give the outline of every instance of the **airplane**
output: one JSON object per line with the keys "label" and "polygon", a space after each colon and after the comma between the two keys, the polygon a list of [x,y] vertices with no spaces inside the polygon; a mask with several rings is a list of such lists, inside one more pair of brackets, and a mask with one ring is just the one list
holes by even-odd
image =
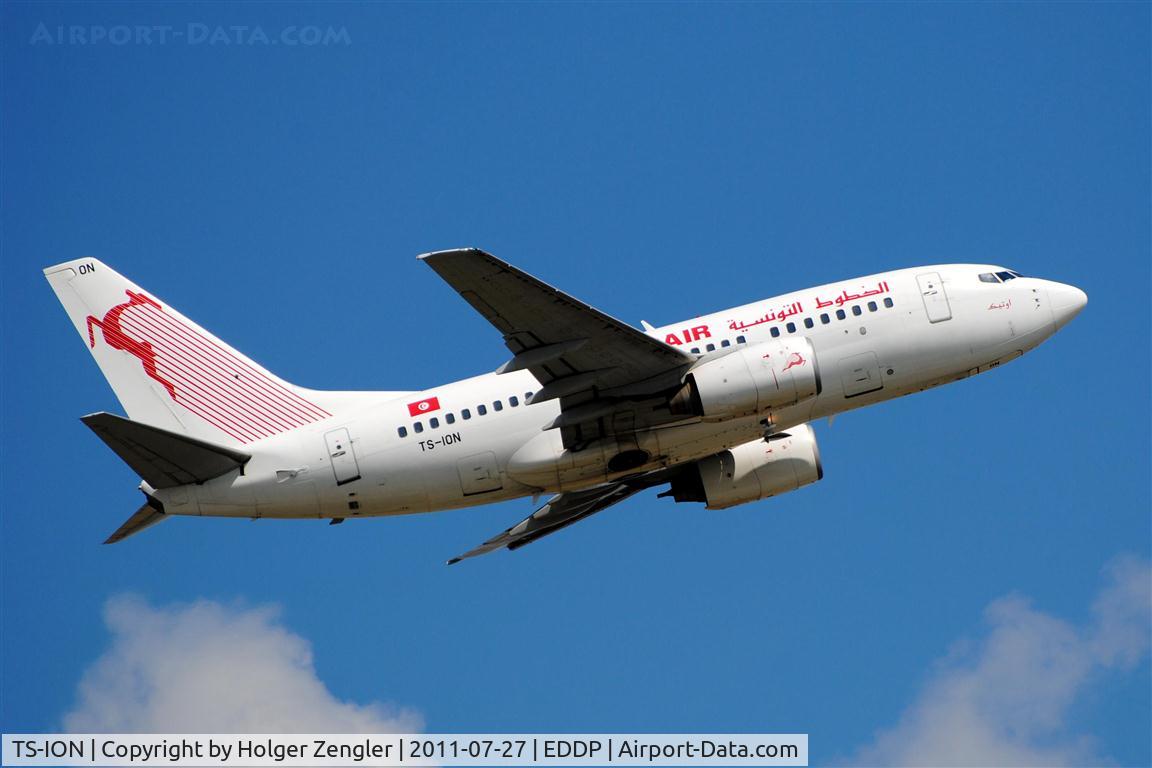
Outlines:
{"label": "airplane", "polygon": [[43,272],[128,416],[97,412],[81,419],[142,478],[143,506],[105,541],[115,543],[171,516],[328,519],[332,525],[354,518],[430,512],[549,494],[532,515],[448,563],[505,548],[513,551],[652,487],[667,486],[659,496],[720,510],[796,490],[824,477],[812,421],[990,371],[1034,349],[1085,308],[1088,296],[1078,288],[993,265],[945,264],[900,269],[810,288],[663,326],[632,327],[476,248],[430,252],[419,257],[500,333],[512,357],[496,371],[420,391],[345,392],[305,389],[282,380],[104,264],[88,257],[46,268]]}

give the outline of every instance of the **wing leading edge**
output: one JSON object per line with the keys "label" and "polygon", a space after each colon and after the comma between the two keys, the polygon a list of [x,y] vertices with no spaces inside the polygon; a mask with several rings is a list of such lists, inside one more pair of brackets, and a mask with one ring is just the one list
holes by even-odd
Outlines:
{"label": "wing leading edge", "polygon": [[683,372],[694,362],[694,358],[574,298],[479,249],[456,249],[425,254],[420,257],[503,335],[504,342],[514,356],[499,372],[528,369],[543,385],[533,402],[562,397],[562,405],[573,396],[593,391],[601,395],[626,397],[658,392],[678,383]]}

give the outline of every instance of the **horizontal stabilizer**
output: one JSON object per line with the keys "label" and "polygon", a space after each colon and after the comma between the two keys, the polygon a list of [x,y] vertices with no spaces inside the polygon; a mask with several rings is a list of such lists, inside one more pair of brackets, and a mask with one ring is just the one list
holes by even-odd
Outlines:
{"label": "horizontal stabilizer", "polygon": [[150,498],[149,502],[145,504],[118,528],[104,543],[109,544],[114,544],[149,527],[166,518],[161,505]]}
{"label": "horizontal stabilizer", "polygon": [[208,481],[242,466],[251,458],[245,453],[137,422],[104,412],[83,416],[82,421],[90,428],[142,478],[154,488],[158,489]]}

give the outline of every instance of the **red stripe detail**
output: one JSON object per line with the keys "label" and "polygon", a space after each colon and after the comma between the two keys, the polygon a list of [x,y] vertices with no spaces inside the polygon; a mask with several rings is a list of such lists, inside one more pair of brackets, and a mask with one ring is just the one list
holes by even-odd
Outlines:
{"label": "red stripe detail", "polygon": [[[163,328],[167,329],[174,343],[183,345],[186,349],[199,353],[207,364],[213,364],[230,380],[266,398],[270,402],[297,413],[287,415],[297,415],[310,418],[317,418],[320,414],[331,415],[317,409],[311,414],[293,401],[298,400],[306,405],[311,405],[270,379],[260,371],[246,364],[241,360],[213,345],[203,337],[192,333],[184,326],[165,316],[158,316],[163,324]],[[234,379],[236,373],[249,372],[250,376],[240,379]],[[225,370],[223,364],[239,370]]]}
{"label": "red stripe detail", "polygon": [[222,410],[230,411],[237,417],[247,416],[252,426],[262,427],[270,433],[293,427],[291,423],[279,418],[274,419],[255,412],[239,399],[237,394],[223,388],[209,376],[210,371],[205,370],[203,361],[195,359],[195,352],[186,353],[175,347],[169,347],[169,341],[163,337],[155,345],[162,354],[161,363],[163,367],[181,375],[184,389],[189,389],[219,400],[218,404]]}
{"label": "red stripe detail", "polygon": [[330,417],[330,413],[302,397],[278,381],[274,380],[269,374],[253,365],[202,334],[165,313],[160,313],[165,321],[207,347],[221,357],[236,365],[246,369],[272,391],[285,397],[299,406],[303,406],[305,410],[318,417]]}
{"label": "red stripe detail", "polygon": [[[258,392],[270,401],[274,401],[286,411],[286,415],[296,415],[309,418],[313,420],[330,415],[318,408],[316,414],[310,413],[293,402],[293,397],[308,406],[312,406],[270,379],[260,371],[246,364],[241,360],[216,346],[199,334],[195,334],[188,328],[165,315],[160,315],[159,318],[170,332],[175,334],[174,338],[182,342],[191,349],[196,349],[210,361],[217,363],[217,367],[231,379],[238,372],[247,372],[252,377],[239,380],[256,394]],[[222,365],[231,366],[234,370],[229,371],[222,368]]]}
{"label": "red stripe detail", "polygon": [[121,320],[132,323],[132,331],[154,345],[153,352],[159,352],[156,362],[172,375],[177,386],[175,399],[189,410],[241,442],[248,442],[311,423],[329,416],[328,412],[309,402],[245,361],[162,311],[159,307],[132,306],[140,312],[125,313]]}
{"label": "red stripe detail", "polygon": [[[155,339],[154,347],[163,354],[159,362],[165,369],[181,375],[181,386],[175,399],[180,402],[192,392],[210,398],[215,397],[220,399],[215,410],[226,418],[237,418],[247,414],[248,431],[257,434],[264,432],[269,435],[282,430],[288,425],[282,422],[269,421],[257,416],[251,411],[244,411],[241,403],[229,392],[220,388],[217,383],[208,378],[208,372],[195,367],[204,363],[196,360],[194,351],[189,351],[186,355],[165,336],[155,331],[144,323],[133,323],[133,329],[145,329],[151,332],[148,335]],[[274,426],[280,429],[269,428]]]}
{"label": "red stripe detail", "polygon": [[214,344],[208,339],[166,315],[159,315],[160,318],[167,327],[188,344],[200,349],[205,354],[221,363],[240,370],[227,373],[246,372],[251,378],[244,379],[245,383],[252,385],[270,399],[274,399],[287,411],[294,411],[299,415],[314,420],[332,415],[313,405],[270,378],[262,371],[249,365],[243,360]]}
{"label": "red stripe detail", "polygon": [[164,367],[182,375],[184,389],[198,391],[204,394],[210,394],[222,398],[221,406],[236,410],[242,409],[243,403],[236,398],[233,393],[220,388],[218,382],[211,379],[211,370],[195,351],[177,346],[171,339],[142,322],[133,326],[138,329],[146,329],[154,339],[154,346],[163,353],[164,357],[160,362]]}
{"label": "red stripe detail", "polygon": [[167,348],[156,343],[165,357],[159,361],[167,374],[175,374],[176,394],[176,402],[244,443],[270,433],[268,429],[262,429],[255,424],[246,420],[236,418],[236,414],[222,403],[214,403],[209,393],[205,392],[183,366],[178,364],[176,359]]}

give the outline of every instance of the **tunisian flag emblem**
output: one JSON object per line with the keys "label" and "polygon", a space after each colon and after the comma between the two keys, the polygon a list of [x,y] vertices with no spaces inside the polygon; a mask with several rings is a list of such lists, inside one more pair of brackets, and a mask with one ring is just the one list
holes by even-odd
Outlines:
{"label": "tunisian flag emblem", "polygon": [[433,397],[408,404],[409,416],[417,416],[438,410],[441,407],[437,397]]}

